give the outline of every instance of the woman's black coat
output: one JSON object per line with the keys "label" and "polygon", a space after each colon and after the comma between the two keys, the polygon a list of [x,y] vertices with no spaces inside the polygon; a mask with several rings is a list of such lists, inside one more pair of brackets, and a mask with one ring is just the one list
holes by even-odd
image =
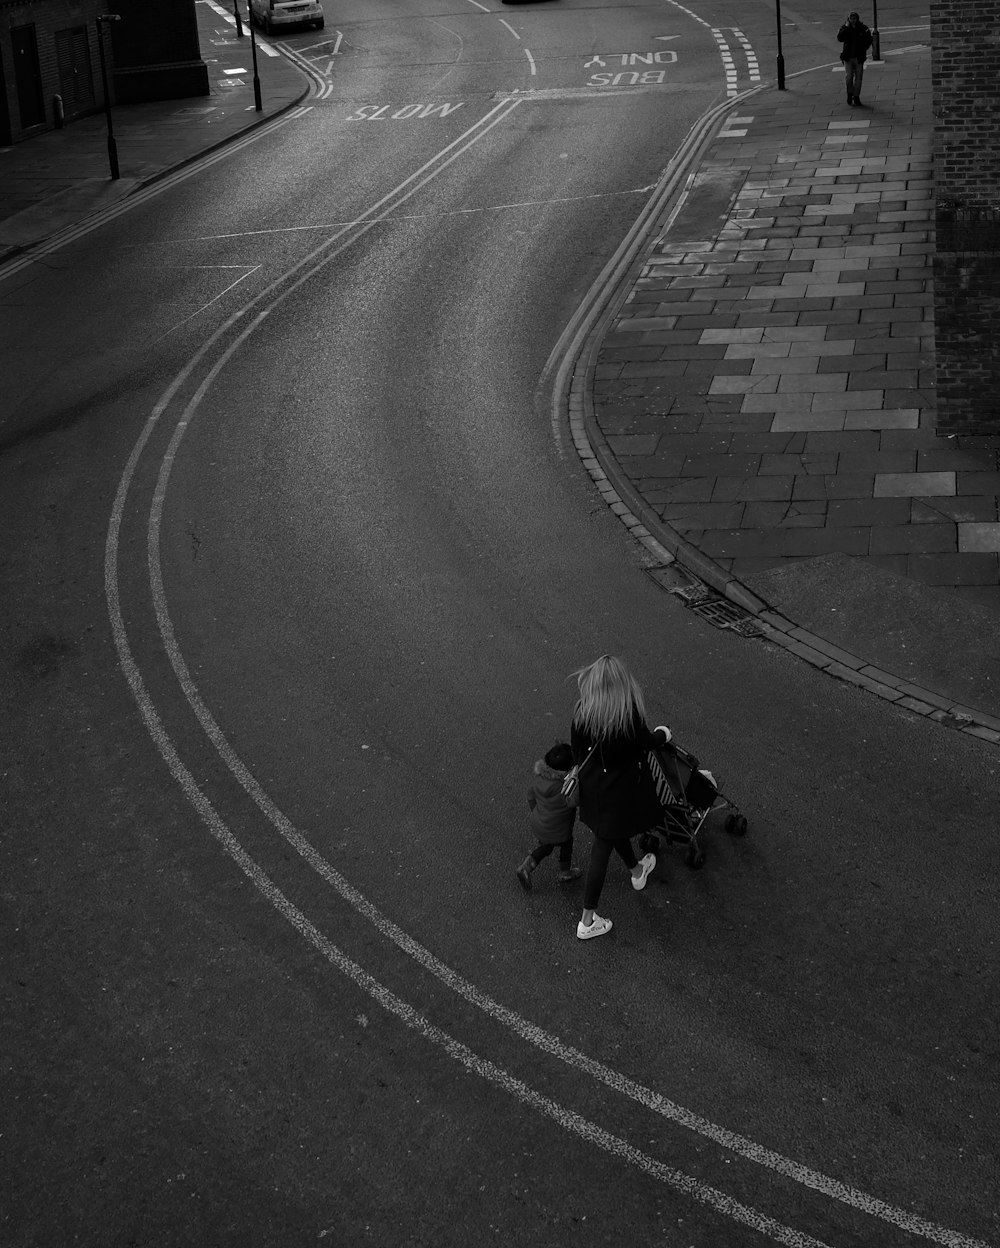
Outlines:
{"label": "woman's black coat", "polygon": [[[601,840],[625,839],[645,831],[660,819],[661,810],[646,756],[657,742],[637,708],[633,708],[632,720],[627,731],[601,738],[589,760],[579,773],[580,817]],[[574,721],[571,731],[571,744],[575,763],[582,765],[595,740]]]}

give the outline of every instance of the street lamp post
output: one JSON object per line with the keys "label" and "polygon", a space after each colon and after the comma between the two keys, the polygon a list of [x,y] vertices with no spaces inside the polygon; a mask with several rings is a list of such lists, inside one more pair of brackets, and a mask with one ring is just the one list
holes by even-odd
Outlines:
{"label": "street lamp post", "polygon": [[262,111],[262,103],[261,90],[258,70],[257,47],[252,13],[248,6],[248,23],[250,31],[252,53],[254,94],[256,111]]}
{"label": "street lamp post", "polygon": [[873,26],[872,30],[873,40],[873,60],[878,61],[882,59],[880,53],[880,38],[878,26],[877,0],[873,0]]}
{"label": "street lamp post", "polygon": [[776,0],[777,45],[777,84],[779,90],[785,90],[785,84],[784,61],[782,50],[781,15],[780,0]]}
{"label": "street lamp post", "polygon": [[233,0],[237,37],[242,38],[244,34],[238,0]]}
{"label": "street lamp post", "polygon": [[97,28],[101,73],[107,123],[107,143],[111,180],[118,180],[120,176],[116,142],[114,137],[106,61],[103,27],[107,23],[121,21],[119,14],[100,14],[95,19]]}

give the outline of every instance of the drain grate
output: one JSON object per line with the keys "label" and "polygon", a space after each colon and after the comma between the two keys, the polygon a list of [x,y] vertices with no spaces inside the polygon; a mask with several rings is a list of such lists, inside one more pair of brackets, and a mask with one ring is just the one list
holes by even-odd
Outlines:
{"label": "drain grate", "polygon": [[748,615],[728,625],[730,630],[744,637],[758,637],[766,635],[766,631],[763,625],[753,616]]}
{"label": "drain grate", "polygon": [[669,592],[679,597],[689,606],[714,598],[711,590],[704,584],[697,582],[692,584],[674,588]]}
{"label": "drain grate", "polygon": [[762,636],[765,632],[763,626],[751,615],[741,607],[730,601],[718,596],[704,584],[698,583],[677,588],[671,592],[682,599],[687,607],[716,628],[730,630],[744,637]]}
{"label": "drain grate", "polygon": [[732,627],[739,621],[745,618],[745,613],[733,603],[723,599],[708,599],[700,601],[690,603],[690,609],[715,626],[721,628]]}

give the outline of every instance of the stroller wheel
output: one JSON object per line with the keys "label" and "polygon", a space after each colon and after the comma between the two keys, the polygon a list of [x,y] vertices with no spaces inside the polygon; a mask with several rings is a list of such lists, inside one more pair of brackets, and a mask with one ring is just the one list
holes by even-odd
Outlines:
{"label": "stroller wheel", "polygon": [[737,813],[732,813],[727,816],[725,823],[725,827],[726,831],[736,836],[742,836],[746,835],[748,828],[748,822],[745,816]]}
{"label": "stroller wheel", "polygon": [[703,867],[705,860],[705,853],[695,845],[692,845],[687,854],[687,865],[693,870],[698,870]]}
{"label": "stroller wheel", "polygon": [[638,841],[639,846],[643,854],[656,851],[659,846],[659,841],[657,837],[648,833],[644,833],[639,836]]}

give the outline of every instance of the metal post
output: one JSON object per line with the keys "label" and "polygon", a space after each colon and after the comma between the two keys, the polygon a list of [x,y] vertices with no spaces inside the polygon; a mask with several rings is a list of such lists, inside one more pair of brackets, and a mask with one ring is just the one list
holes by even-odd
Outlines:
{"label": "metal post", "polygon": [[107,143],[111,180],[118,180],[120,176],[116,142],[114,137],[110,97],[107,72],[103,28],[105,23],[122,20],[119,14],[101,14],[95,18],[97,30],[101,72],[107,124]]}
{"label": "metal post", "polygon": [[[237,37],[242,38],[244,34],[238,0],[233,0],[234,13],[236,26]],[[248,11],[248,21],[250,20]]]}
{"label": "metal post", "polygon": [[777,84],[779,90],[785,90],[785,70],[782,49],[781,15],[780,0],[776,0],[777,44]]}
{"label": "metal post", "polygon": [[262,111],[262,102],[260,82],[258,72],[257,47],[252,16],[248,9],[248,23],[250,30],[253,70],[253,78],[255,105],[256,111]]}
{"label": "metal post", "polygon": [[873,61],[879,61],[882,59],[880,53],[880,37],[878,27],[878,23],[877,0],[873,0],[873,25],[872,29],[873,41]]}

